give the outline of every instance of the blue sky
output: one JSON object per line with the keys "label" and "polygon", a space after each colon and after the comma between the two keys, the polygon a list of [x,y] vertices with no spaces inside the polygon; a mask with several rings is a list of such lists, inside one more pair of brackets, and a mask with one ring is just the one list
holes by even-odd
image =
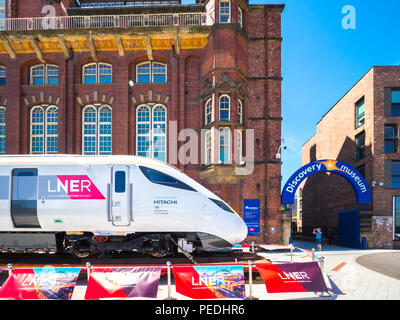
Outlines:
{"label": "blue sky", "polygon": [[[285,140],[287,148],[282,155],[282,186],[301,165],[301,147],[315,132],[317,123],[330,108],[374,65],[400,65],[400,0],[288,0],[284,1],[268,0],[250,0],[250,4],[286,4],[282,17],[282,74],[283,78],[282,87],[282,136]],[[344,29],[341,22],[347,15],[342,13],[342,8],[347,5],[354,6],[356,21],[355,29]],[[183,4],[193,2],[189,0],[183,0]]]}

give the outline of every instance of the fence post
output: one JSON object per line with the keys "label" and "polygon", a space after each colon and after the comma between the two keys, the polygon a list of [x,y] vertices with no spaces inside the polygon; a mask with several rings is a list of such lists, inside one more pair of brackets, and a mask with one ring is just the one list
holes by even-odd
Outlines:
{"label": "fence post", "polygon": [[253,294],[253,286],[252,269],[252,261],[250,260],[248,260],[249,270],[248,269],[249,275],[249,297],[245,298],[247,300],[258,300],[258,298],[254,297]]}
{"label": "fence post", "polygon": [[312,248],[312,261],[315,262],[315,250],[316,249]]}
{"label": "fence post", "polygon": [[170,261],[167,261],[167,277],[168,295],[166,299],[163,300],[177,300],[177,299],[172,297],[171,294],[171,265]]}
{"label": "fence post", "polygon": [[89,262],[86,263],[87,273],[87,280],[89,281],[91,269],[91,263]]}
{"label": "fence post", "polygon": [[13,267],[11,263],[10,262],[7,266],[9,276],[13,275],[12,274]]}

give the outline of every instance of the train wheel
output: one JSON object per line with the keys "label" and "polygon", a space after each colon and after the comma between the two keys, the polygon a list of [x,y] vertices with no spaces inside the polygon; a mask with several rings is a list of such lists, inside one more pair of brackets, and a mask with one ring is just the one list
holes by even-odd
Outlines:
{"label": "train wheel", "polygon": [[85,249],[81,249],[77,250],[73,250],[71,253],[73,256],[79,259],[85,259],[89,258],[92,254],[91,250]]}
{"label": "train wheel", "polygon": [[169,238],[164,237],[162,238],[157,240],[153,242],[153,249],[150,254],[152,257],[157,258],[162,258],[166,257],[172,253],[172,245],[168,239]]}

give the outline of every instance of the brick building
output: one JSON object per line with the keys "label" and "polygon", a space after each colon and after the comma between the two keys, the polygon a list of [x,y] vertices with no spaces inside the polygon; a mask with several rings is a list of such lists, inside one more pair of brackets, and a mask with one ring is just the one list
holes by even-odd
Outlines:
{"label": "brick building", "polygon": [[367,206],[356,205],[354,193],[350,185],[342,178],[333,174],[316,174],[308,178],[302,186],[302,194],[303,232],[310,232],[314,226],[323,226],[326,232],[331,231],[334,235],[338,235],[338,216],[342,213],[358,210],[360,215],[359,224],[360,239],[366,236],[368,247],[379,248],[395,248],[400,246],[400,158],[398,141],[400,120],[400,66],[384,66],[371,68],[323,117],[317,125],[316,134],[302,146],[302,163],[306,164],[314,160],[329,159],[336,159],[350,164],[363,174],[369,184],[372,195],[372,204]]}
{"label": "brick building", "polygon": [[[243,199],[261,199],[261,235],[251,240],[279,243],[280,219],[279,208],[280,200],[281,162],[274,157],[281,143],[281,15],[284,5],[250,5],[244,0],[206,0],[184,5],[180,1],[52,0],[2,0],[0,6],[0,153],[5,154],[126,154],[147,156],[171,163],[228,201],[233,208],[243,214]],[[191,133],[199,137],[195,149],[183,149]],[[181,152],[191,161],[179,161]]]}

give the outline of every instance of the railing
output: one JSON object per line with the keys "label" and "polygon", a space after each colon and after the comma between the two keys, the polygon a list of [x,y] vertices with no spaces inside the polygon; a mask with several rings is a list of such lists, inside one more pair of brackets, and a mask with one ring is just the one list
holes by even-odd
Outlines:
{"label": "railing", "polygon": [[201,26],[210,25],[210,19],[207,19],[207,13],[172,13],[170,14],[144,14],[122,15],[85,16],[67,16],[51,17],[29,18],[7,18],[4,22],[0,24],[0,31],[54,30],[73,29],[115,28],[147,27],[182,26]]}

